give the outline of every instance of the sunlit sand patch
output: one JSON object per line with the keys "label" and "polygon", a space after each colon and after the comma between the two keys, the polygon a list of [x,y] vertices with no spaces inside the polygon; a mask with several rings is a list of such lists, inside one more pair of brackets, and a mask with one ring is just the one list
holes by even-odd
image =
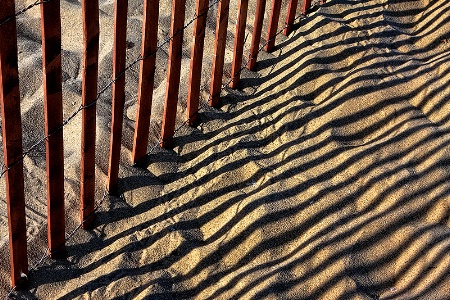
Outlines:
{"label": "sunlit sand patch", "polygon": [[[126,72],[126,105],[121,167],[121,197],[106,198],[99,212],[99,226],[91,231],[80,231],[70,245],[68,260],[50,261],[32,273],[32,291],[23,297],[48,299],[62,298],[205,299],[381,299],[448,298],[449,230],[448,107],[448,42],[450,28],[447,21],[449,5],[444,1],[328,1],[304,19],[289,37],[276,37],[281,46],[272,53],[260,53],[257,74],[245,71],[238,91],[224,90],[220,108],[207,108],[216,6],[209,13],[202,75],[201,124],[195,128],[183,128],[177,132],[172,150],[153,150],[139,167],[129,167],[136,106],[138,74],[137,65]],[[24,141],[28,147],[43,134],[39,12],[38,7],[18,20]],[[62,1],[63,12],[64,114],[69,115],[80,105],[81,55],[81,6],[79,1]],[[43,147],[25,160],[29,244],[33,262],[45,248],[45,156]],[[70,227],[78,219],[79,143],[80,118],[65,127],[66,189]],[[100,87],[111,81],[113,29],[113,1],[101,0],[100,5]],[[97,125],[98,158],[96,162],[100,194],[106,179],[111,99],[108,89],[99,99]],[[167,44],[157,55],[150,141],[154,144],[158,142],[166,88]],[[142,1],[129,0],[128,58],[133,61],[140,53]],[[191,33],[190,27],[185,31],[181,82],[177,124],[185,120]],[[224,83],[228,81],[233,52],[232,45],[237,3],[231,1]],[[161,22],[158,33],[158,42],[168,38],[171,1],[160,2]],[[5,234],[0,241],[1,266],[7,266],[8,251]],[[8,288],[8,270],[0,269],[2,291]],[[0,215],[1,232],[6,234],[7,216],[4,210]],[[194,1],[187,0],[187,18],[193,17]],[[255,2],[250,2],[249,20],[253,20]],[[253,24],[247,26],[247,52]],[[35,1],[16,1],[20,8]],[[284,22],[285,0],[279,24]]]}

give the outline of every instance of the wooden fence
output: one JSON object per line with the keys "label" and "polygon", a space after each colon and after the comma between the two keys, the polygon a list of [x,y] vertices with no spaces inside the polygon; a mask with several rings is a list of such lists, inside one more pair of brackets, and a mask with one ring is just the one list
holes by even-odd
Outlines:
{"label": "wooden fence", "polygon": [[[28,270],[23,163],[22,134],[17,46],[15,0],[1,0],[0,17],[0,96],[2,115],[2,129],[4,149],[4,173],[6,180],[6,196],[8,216],[10,251],[11,277],[13,287],[21,287],[26,283]],[[34,4],[41,6],[45,130],[47,186],[48,238],[49,256],[53,258],[65,257],[64,161],[63,146],[63,126],[62,93],[60,0],[39,0]],[[83,35],[82,104],[79,110],[82,115],[81,166],[80,191],[80,219],[83,229],[92,228],[94,223],[96,114],[99,44],[99,2],[94,0],[82,0]],[[137,111],[132,153],[132,163],[139,161],[147,151],[157,46],[159,0],[143,0],[143,22]],[[112,114],[107,192],[112,193],[117,191],[125,96],[127,0],[116,0],[113,55]],[[160,146],[169,147],[174,134],[181,68],[183,33],[185,29],[185,0],[172,0],[172,11],[165,105],[163,113]],[[194,125],[198,116],[202,62],[207,13],[209,8],[209,0],[196,0],[196,18],[194,23],[187,105],[188,125]],[[218,106],[222,86],[229,8],[229,0],[220,0],[218,4],[214,53],[211,75],[209,105]],[[238,17],[236,24],[230,87],[237,88],[242,68],[245,31],[249,0],[239,0]],[[256,10],[249,59],[246,68],[254,70],[260,45],[266,0],[256,0]],[[282,0],[272,0],[265,50],[270,52],[275,44]],[[290,0],[283,34],[289,34],[296,15],[298,0]],[[311,6],[311,0],[304,0],[301,10],[304,15]]]}

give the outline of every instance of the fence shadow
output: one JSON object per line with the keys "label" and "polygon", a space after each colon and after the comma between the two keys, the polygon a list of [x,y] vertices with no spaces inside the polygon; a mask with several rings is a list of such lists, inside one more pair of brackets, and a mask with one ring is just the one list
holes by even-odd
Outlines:
{"label": "fence shadow", "polygon": [[291,37],[278,46],[272,57],[258,62],[259,75],[244,74],[238,92],[229,91],[221,100],[220,111],[205,109],[196,128],[184,127],[176,136],[174,149],[150,154],[143,163],[119,182],[120,197],[109,197],[97,214],[97,229],[84,233],[67,247],[69,258],[51,261],[32,273],[32,290],[18,294],[32,298],[39,289],[61,284],[59,297],[71,299],[86,295],[93,298],[105,295],[112,299],[224,299],[349,299],[360,296],[369,299],[424,298],[435,293],[445,298],[450,278],[447,271],[450,260],[449,174],[450,114],[448,109],[448,87],[443,84],[450,79],[449,46],[434,41],[426,42],[422,33],[447,26],[449,6],[431,2],[419,11],[428,14],[426,25],[415,31],[419,20],[403,25],[407,33],[392,27],[393,20],[403,21],[418,12],[402,0],[404,10],[386,14],[383,2],[338,1],[328,3],[294,31]]}

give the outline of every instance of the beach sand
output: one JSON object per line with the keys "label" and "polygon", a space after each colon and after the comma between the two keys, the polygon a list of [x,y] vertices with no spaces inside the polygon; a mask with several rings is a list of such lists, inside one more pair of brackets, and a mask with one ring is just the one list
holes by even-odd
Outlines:
{"label": "beach sand", "polygon": [[[173,150],[153,148],[159,137],[166,82],[167,44],[158,51],[148,157],[137,167],[131,166],[130,158],[137,100],[138,64],[127,71],[123,143],[119,185],[120,197],[107,197],[99,203],[95,230],[76,232],[67,243],[68,259],[46,261],[30,274],[29,290],[12,293],[20,299],[395,299],[450,299],[450,15],[450,1],[397,0],[351,1],[330,1],[300,20],[290,37],[278,36],[274,53],[260,52],[256,72],[243,71],[239,90],[223,89],[220,108],[207,107],[217,4],[208,13],[202,84],[200,124],[194,128],[183,126],[176,133]],[[37,6],[18,18],[19,57],[25,150],[43,136],[43,114],[39,10]],[[34,265],[46,250],[45,146],[41,146],[24,159],[29,264]],[[79,1],[62,0],[64,118],[69,116],[81,105],[81,5]],[[78,226],[81,114],[64,127],[67,222],[67,235]],[[111,112],[111,89],[99,97],[97,124],[97,201],[101,200],[106,182]],[[111,80],[113,28],[113,0],[101,0],[100,88]],[[5,185],[2,177],[0,184],[0,274],[1,296],[10,291]],[[143,1],[129,0],[127,60],[131,62],[139,55]],[[177,127],[184,123],[192,30],[192,24],[185,32]],[[237,2],[231,1],[224,83],[229,81]],[[169,35],[171,1],[160,1],[159,42],[164,41]],[[255,10],[253,0],[250,4],[245,53],[247,58]],[[186,22],[194,17],[194,1],[187,0]],[[16,10],[35,1],[18,0]],[[279,24],[284,24],[287,0]]]}

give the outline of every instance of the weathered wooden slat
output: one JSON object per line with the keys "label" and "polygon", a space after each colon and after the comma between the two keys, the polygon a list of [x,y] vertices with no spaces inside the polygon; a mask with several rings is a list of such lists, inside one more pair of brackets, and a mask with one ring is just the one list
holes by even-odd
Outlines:
{"label": "weathered wooden slat", "polygon": [[65,221],[64,198],[64,167],[63,134],[62,86],[61,53],[61,31],[60,8],[60,1],[50,1],[41,4],[41,22],[43,61],[44,110],[45,118],[45,132],[48,137],[46,143],[47,187],[48,236],[48,246],[50,250],[52,258],[61,258],[66,255],[65,246]]}
{"label": "weathered wooden slat", "polygon": [[172,13],[170,34],[172,38],[170,42],[169,49],[168,70],[167,77],[166,94],[162,124],[162,135],[161,147],[168,147],[172,144],[175,125],[178,99],[181,68],[183,34],[183,30],[185,17],[185,4],[186,0],[172,0]]}
{"label": "weathered wooden slat", "polygon": [[196,14],[198,17],[195,21],[194,25],[193,42],[191,53],[190,72],[188,91],[187,112],[188,124],[191,126],[197,122],[199,102],[202,67],[202,63],[204,47],[204,41],[206,24],[207,14],[209,7],[209,0],[196,0]]}
{"label": "weathered wooden slat", "polygon": [[311,7],[311,0],[303,0],[302,13],[304,15],[306,15],[308,11]]}
{"label": "weathered wooden slat", "polygon": [[99,36],[99,5],[98,0],[82,0],[83,30],[83,38],[84,48],[82,78],[82,105],[85,107],[82,112],[81,158],[81,164],[80,171],[81,175],[80,186],[80,196],[81,202],[80,207],[81,213],[80,215],[83,229],[89,229],[93,226],[95,202],[95,154],[96,132],[96,102],[97,94],[98,72]]}
{"label": "weathered wooden slat", "polygon": [[256,65],[258,52],[259,52],[259,47],[261,36],[264,17],[265,12],[266,0],[257,0],[255,16],[253,33],[252,34],[252,39],[250,51],[249,61],[246,67],[250,70],[254,70]]}
{"label": "weathered wooden slat", "polygon": [[222,83],[224,62],[224,58],[226,42],[228,22],[229,12],[229,0],[222,0],[219,4],[217,17],[216,32],[214,51],[214,55],[212,67],[212,73],[210,91],[210,97],[209,102],[210,106],[214,107],[219,104],[220,94],[222,87]]}
{"label": "weathered wooden slat", "polygon": [[236,30],[234,44],[233,60],[232,65],[231,76],[232,80],[230,84],[230,88],[236,88],[240,80],[240,74],[242,62],[244,44],[245,34],[245,30],[247,17],[248,5],[248,0],[240,0],[238,8],[238,18],[236,24]]}
{"label": "weathered wooden slat", "polygon": [[275,45],[275,38],[277,34],[278,26],[279,19],[282,1],[280,0],[273,0],[272,5],[271,15],[269,21],[269,25],[267,37],[267,43],[265,49],[267,52],[271,52],[273,49]]}
{"label": "weathered wooden slat", "polygon": [[154,80],[155,70],[158,26],[159,10],[159,0],[144,0],[144,12],[142,30],[142,38],[141,55],[144,59],[140,63],[140,69],[138,93],[138,102],[132,156],[132,162],[137,163],[147,152],[149,130],[150,122]]}
{"label": "weathered wooden slat", "polygon": [[117,193],[118,176],[120,159],[121,146],[123,123],[123,118],[125,98],[125,74],[124,74],[126,59],[126,38],[127,20],[128,0],[115,0],[115,11],[114,16],[115,20],[114,25],[113,67],[113,79],[115,79],[112,88],[112,115],[111,126],[110,149],[109,160],[108,183],[108,191],[111,195]]}
{"label": "weathered wooden slat", "polygon": [[[0,98],[2,118],[3,149],[4,153],[4,164],[8,167],[12,167],[6,173],[6,196],[9,231],[9,242],[11,273],[11,280],[12,286],[22,286],[26,284],[26,277],[28,270],[26,229],[24,187],[22,155],[22,135],[18,70],[16,19],[12,18],[7,22],[0,26]],[[1,5],[0,14],[0,21],[14,14],[15,10],[14,0],[4,0]]]}
{"label": "weathered wooden slat", "polygon": [[292,26],[294,22],[297,8],[298,4],[298,0],[290,0],[288,5],[288,9],[286,18],[285,27],[283,33],[285,36],[289,35],[292,30]]}

